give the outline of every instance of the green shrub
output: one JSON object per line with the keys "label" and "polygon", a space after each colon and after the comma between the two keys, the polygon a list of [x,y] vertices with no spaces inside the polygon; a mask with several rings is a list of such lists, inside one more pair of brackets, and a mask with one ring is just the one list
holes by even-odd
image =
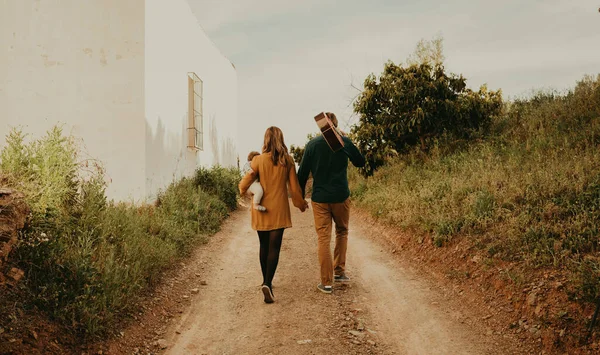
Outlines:
{"label": "green shrub", "polygon": [[217,231],[231,209],[236,208],[239,173],[234,169],[200,169],[194,178],[185,178],[172,184],[160,194],[157,206],[146,205],[138,206],[107,201],[102,167],[92,162],[78,163],[78,148],[72,138],[63,136],[61,129],[57,127],[41,138],[26,145],[24,133],[15,129],[7,136],[7,144],[0,154],[0,168],[3,175],[7,175],[11,186],[23,192],[32,212],[26,228],[21,232],[21,240],[10,261],[26,271],[25,284],[29,292],[26,304],[36,306],[82,335],[95,336],[102,334],[135,307],[135,302],[142,292],[160,277],[161,271],[173,264],[174,260],[188,254],[194,245],[207,240],[207,236]]}
{"label": "green shrub", "polygon": [[449,142],[460,140],[472,140],[489,127],[491,120],[501,112],[502,102],[500,91],[488,91],[484,85],[476,92],[466,87],[466,80],[463,76],[447,73],[442,63],[432,65],[428,63],[413,64],[405,67],[388,62],[380,76],[370,75],[364,81],[364,90],[354,102],[354,109],[359,117],[359,123],[351,130],[359,148],[364,151],[367,164],[359,170],[367,176],[372,175],[374,171],[384,164],[387,158],[397,153],[405,153],[417,146],[423,151],[428,150],[436,141]]}
{"label": "green shrub", "polygon": [[301,147],[299,146],[291,145],[289,151],[295,162],[299,165],[300,165],[304,154],[305,148],[306,143],[307,143],[311,140],[319,135],[321,133],[311,133],[307,135],[305,145]]}
{"label": "green shrub", "polygon": [[238,184],[241,179],[239,170],[235,168],[225,168],[216,166],[210,169],[204,168],[199,168],[195,174],[194,183],[207,193],[215,195],[222,201],[223,201],[230,210],[234,210],[237,206],[239,192],[238,191]]}
{"label": "green shrub", "polygon": [[[216,196],[208,193],[201,187],[195,185],[195,180],[185,178],[180,181],[172,184],[163,192],[159,193],[160,207],[157,212],[163,224],[158,228],[160,237],[175,243],[181,253],[186,253],[190,246],[205,235],[215,233],[219,229],[221,222],[228,214],[228,208],[225,201],[221,200]],[[203,169],[207,176],[215,177],[222,173],[218,170],[215,175],[211,170]]]}
{"label": "green shrub", "polygon": [[575,279],[576,285],[579,290],[579,297],[588,302],[596,302],[600,296],[600,257],[586,256],[583,260],[575,265],[577,271]]}
{"label": "green shrub", "polygon": [[[574,89],[564,94],[541,92],[528,99],[520,99],[507,104],[503,114],[493,119],[489,129],[490,135],[474,141],[458,149],[448,149],[440,139],[428,153],[413,151],[392,159],[367,179],[354,172],[348,174],[354,199],[357,204],[388,223],[420,233],[432,235],[435,245],[442,246],[458,237],[469,238],[475,246],[488,251],[491,257],[521,263],[524,268],[551,267],[567,268],[574,274],[588,273],[595,269],[581,261],[587,258],[600,256],[600,98],[600,77],[585,77]],[[593,273],[580,277],[580,291],[590,298]]]}
{"label": "green shrub", "polygon": [[43,137],[33,141],[29,144],[25,144],[25,135],[19,130],[12,130],[7,137],[7,145],[0,154],[0,171],[9,178],[9,182],[25,194],[33,216],[35,224],[42,227],[46,224],[51,225],[62,222],[69,213],[74,204],[78,189],[77,174],[79,170],[77,162],[77,147],[73,139],[64,137],[60,127],[55,127]]}

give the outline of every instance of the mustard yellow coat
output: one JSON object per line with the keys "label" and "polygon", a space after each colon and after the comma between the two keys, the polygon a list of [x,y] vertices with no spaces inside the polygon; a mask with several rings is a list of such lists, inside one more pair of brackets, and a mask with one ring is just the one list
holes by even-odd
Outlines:
{"label": "mustard yellow coat", "polygon": [[295,207],[302,208],[305,203],[299,184],[295,167],[293,160],[290,155],[287,157],[288,163],[286,167],[273,164],[271,153],[263,153],[252,160],[251,165],[252,171],[248,173],[244,176],[239,184],[239,188],[241,195],[245,194],[258,175],[264,194],[260,204],[266,208],[266,212],[261,212],[253,208],[251,209],[252,225],[253,229],[259,231],[268,231],[283,228],[288,228],[292,227],[291,216],[288,195],[288,184],[292,200]]}

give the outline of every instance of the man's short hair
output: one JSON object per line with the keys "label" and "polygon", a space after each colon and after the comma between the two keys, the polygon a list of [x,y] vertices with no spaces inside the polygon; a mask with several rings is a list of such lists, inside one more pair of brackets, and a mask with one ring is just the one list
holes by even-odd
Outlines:
{"label": "man's short hair", "polygon": [[338,122],[337,118],[335,114],[330,112],[326,112],[327,117],[331,120],[335,127],[338,127]]}

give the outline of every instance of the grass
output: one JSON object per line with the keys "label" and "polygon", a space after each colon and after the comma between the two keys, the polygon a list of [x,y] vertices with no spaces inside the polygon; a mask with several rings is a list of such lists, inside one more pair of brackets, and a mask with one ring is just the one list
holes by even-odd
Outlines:
{"label": "grass", "polygon": [[352,195],[357,204],[385,222],[432,238],[435,245],[443,247],[457,238],[467,238],[475,246],[488,252],[489,257],[522,264],[529,269],[545,267],[563,268],[570,271],[577,294],[584,300],[593,300],[600,292],[600,247],[599,240],[600,218],[600,77],[586,77],[566,94],[540,92],[532,97],[505,104],[504,113],[493,122],[489,132],[478,139],[456,147],[440,143],[427,154],[417,151],[390,161],[370,178],[365,180],[355,170],[350,173]]}
{"label": "grass", "polygon": [[66,138],[57,126],[45,136],[26,144],[26,136],[20,130],[13,130],[7,138],[7,145],[0,154],[0,172],[7,177],[8,185],[24,193],[32,212],[25,229],[21,231],[19,245],[11,256],[11,263],[25,270],[26,305],[47,312],[50,316],[68,326],[75,332],[86,337],[101,336],[135,307],[136,299],[161,276],[161,272],[189,253],[195,245],[207,241],[207,237],[219,230],[221,223],[236,206],[239,172],[235,169],[216,168],[198,170],[195,176],[175,182],[159,193],[156,205],[137,205],[107,201],[102,167],[92,162],[79,162],[78,148],[71,136]]}

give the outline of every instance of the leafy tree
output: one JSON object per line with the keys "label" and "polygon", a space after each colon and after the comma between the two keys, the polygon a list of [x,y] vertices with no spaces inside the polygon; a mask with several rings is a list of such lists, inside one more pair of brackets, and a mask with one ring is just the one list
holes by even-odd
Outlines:
{"label": "leafy tree", "polygon": [[[305,150],[305,146],[300,147],[292,144],[291,146],[290,144],[290,153],[297,164],[300,164]],[[318,133],[312,133],[307,135],[307,143],[312,139],[318,135]]]}
{"label": "leafy tree", "polygon": [[372,74],[367,77],[364,83],[364,91],[359,95],[354,103],[354,110],[359,116],[359,123],[352,128],[352,135],[368,162],[361,172],[368,177],[379,167],[384,164],[388,156],[406,151],[413,146],[419,146],[425,152],[432,141],[445,134],[455,138],[468,139],[476,131],[487,126],[493,116],[499,114],[502,106],[501,91],[488,91],[485,85],[476,92],[466,87],[466,80],[462,75],[446,74],[442,61],[443,57],[441,43],[441,38],[428,44],[421,40],[412,58],[423,62],[405,67],[390,62],[386,63],[382,74],[378,77]]}
{"label": "leafy tree", "polygon": [[438,36],[429,41],[422,39],[418,42],[415,49],[413,54],[408,57],[407,63],[409,66],[412,65],[427,64],[432,65],[443,65],[445,58],[443,51],[443,37]]}

